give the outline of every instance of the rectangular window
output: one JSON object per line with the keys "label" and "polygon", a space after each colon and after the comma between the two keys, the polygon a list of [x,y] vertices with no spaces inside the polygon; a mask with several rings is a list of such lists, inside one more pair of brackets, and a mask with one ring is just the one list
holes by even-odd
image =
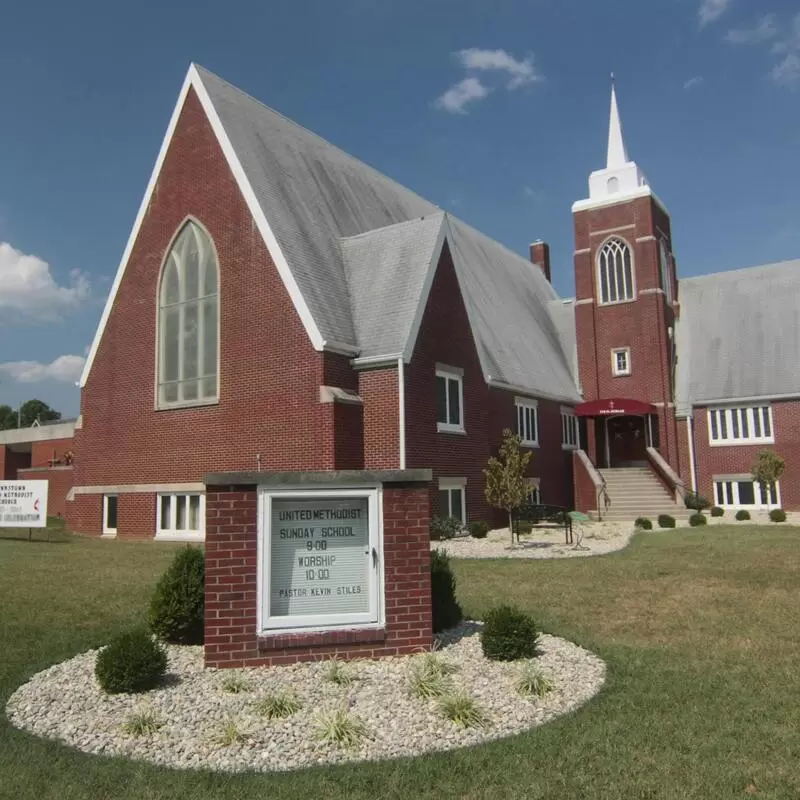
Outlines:
{"label": "rectangular window", "polygon": [[631,367],[630,348],[617,348],[611,350],[612,358],[612,372],[614,376],[627,376],[631,374]]}
{"label": "rectangular window", "polygon": [[562,435],[562,449],[577,449],[579,445],[578,420],[571,408],[561,408]]}
{"label": "rectangular window", "polygon": [[523,445],[530,446],[538,446],[538,402],[533,399],[516,397],[515,404],[517,423],[516,431],[520,438]]}
{"label": "rectangular window", "polygon": [[746,406],[731,408],[716,408],[708,409],[709,433],[709,441],[711,445],[730,444],[757,444],[774,443],[771,406]]}
{"label": "rectangular window", "polygon": [[307,491],[259,491],[258,556],[258,632],[319,631],[358,627],[376,627],[382,624],[384,609],[382,584],[383,558],[380,518],[380,488]]}
{"label": "rectangular window", "polygon": [[204,536],[205,506],[205,495],[195,493],[178,493],[176,494],[163,494],[158,496],[158,517],[156,538],[182,540],[202,540]]}
{"label": "rectangular window", "polygon": [[442,478],[439,482],[439,517],[453,517],[459,520],[462,524],[466,524],[466,512],[465,495],[466,479],[462,478]]}
{"label": "rectangular window", "polygon": [[116,535],[117,531],[118,501],[117,495],[103,495],[103,535]]}
{"label": "rectangular window", "polygon": [[776,507],[780,506],[780,485],[776,483],[774,491],[768,486],[754,481],[748,476],[734,476],[730,478],[714,478],[714,494],[716,505],[727,508],[758,508]]}
{"label": "rectangular window", "polygon": [[527,480],[529,489],[527,496],[527,503],[533,505],[540,505],[542,502],[541,498],[540,479],[538,478],[532,478]]}
{"label": "rectangular window", "polygon": [[436,397],[437,431],[464,433],[463,408],[463,378],[460,371],[443,367],[436,370]]}

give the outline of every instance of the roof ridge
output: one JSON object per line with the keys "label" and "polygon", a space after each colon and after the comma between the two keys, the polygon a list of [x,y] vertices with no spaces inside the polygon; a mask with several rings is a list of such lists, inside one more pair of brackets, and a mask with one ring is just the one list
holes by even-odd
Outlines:
{"label": "roof ridge", "polygon": [[793,264],[800,264],[800,258],[796,258],[762,264],[748,266],[725,270],[721,270],[711,273],[702,274],[679,279],[679,283],[701,280],[720,277],[734,276],[743,272],[753,271],[761,269],[768,269],[782,267],[787,267]]}
{"label": "roof ridge", "polygon": [[391,224],[348,236],[343,236],[339,237],[339,242],[344,243],[371,236],[379,232],[392,230],[392,229],[419,223],[430,219],[437,218],[443,219],[449,213],[443,210],[439,210],[427,215],[421,216]]}

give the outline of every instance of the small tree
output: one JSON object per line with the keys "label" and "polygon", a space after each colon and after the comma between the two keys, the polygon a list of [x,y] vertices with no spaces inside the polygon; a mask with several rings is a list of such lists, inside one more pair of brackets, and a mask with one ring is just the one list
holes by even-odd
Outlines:
{"label": "small tree", "polygon": [[504,429],[498,458],[492,457],[483,471],[486,479],[485,494],[487,502],[494,508],[504,509],[508,515],[512,547],[514,542],[513,525],[513,511],[525,503],[528,490],[526,471],[532,455],[531,451],[523,452],[520,447],[521,439],[509,429]]}
{"label": "small tree", "polygon": [[775,485],[784,472],[785,468],[784,460],[778,455],[772,451],[768,450],[763,450],[759,452],[756,462],[751,469],[754,480],[769,488],[769,492],[767,496],[767,505],[768,509],[770,505],[770,498],[775,495]]}

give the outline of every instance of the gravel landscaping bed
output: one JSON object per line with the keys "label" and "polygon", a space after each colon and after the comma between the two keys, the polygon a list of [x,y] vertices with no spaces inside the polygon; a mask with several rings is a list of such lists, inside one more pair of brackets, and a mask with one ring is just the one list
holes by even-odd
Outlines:
{"label": "gravel landscaping bed", "polygon": [[[58,740],[86,752],[144,760],[176,768],[203,768],[228,771],[279,771],[323,763],[394,758],[462,747],[518,733],[577,708],[600,690],[605,678],[605,664],[591,653],[561,638],[542,634],[539,641],[540,655],[534,662],[554,686],[544,697],[523,697],[516,691],[515,683],[523,662],[494,662],[483,658],[479,639],[480,623],[465,623],[441,636],[440,656],[457,669],[451,677],[456,688],[466,690],[486,713],[486,726],[463,729],[441,715],[436,698],[420,699],[409,694],[407,678],[414,656],[346,663],[355,680],[347,687],[326,680],[327,662],[235,671],[203,669],[201,647],[168,647],[168,676],[164,686],[140,695],[105,695],[94,678],[95,649],[40,672],[11,696],[6,709],[9,719],[17,727],[43,737]],[[366,736],[352,747],[322,742],[317,737],[321,713],[344,708],[364,723]],[[269,720],[257,712],[254,705],[267,694],[290,689],[303,706],[288,718]],[[123,731],[133,712],[150,711],[161,725],[156,732],[137,737]],[[232,723],[245,739],[225,746],[221,740],[224,729]],[[232,673],[246,681],[246,690],[235,694],[224,688]]]}

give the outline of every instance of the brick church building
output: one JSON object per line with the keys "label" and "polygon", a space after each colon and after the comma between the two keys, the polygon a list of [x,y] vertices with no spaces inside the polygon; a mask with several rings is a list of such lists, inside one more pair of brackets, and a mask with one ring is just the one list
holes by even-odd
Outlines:
{"label": "brick church building", "polygon": [[[694,488],[727,508],[758,507],[769,501],[800,509],[800,412],[797,262],[677,281],[669,215],[625,150],[615,95],[612,104],[607,167],[591,174],[589,198],[574,204],[576,298],[562,301],[551,286],[549,248],[537,241],[525,259],[194,64],[185,80],[110,293],[82,376],[80,416],[74,428],[72,479],[66,513],[72,530],[88,534],[202,541],[204,534],[204,476],[210,472],[432,468],[432,513],[496,521],[484,500],[482,468],[497,449],[503,428],[514,428],[534,454],[530,469],[531,498],[590,511],[609,503],[608,514],[677,510],[681,492]],[[770,446],[786,458],[786,474],[773,499],[748,476],[758,446]],[[622,479],[644,481],[644,489],[614,482]]]}

